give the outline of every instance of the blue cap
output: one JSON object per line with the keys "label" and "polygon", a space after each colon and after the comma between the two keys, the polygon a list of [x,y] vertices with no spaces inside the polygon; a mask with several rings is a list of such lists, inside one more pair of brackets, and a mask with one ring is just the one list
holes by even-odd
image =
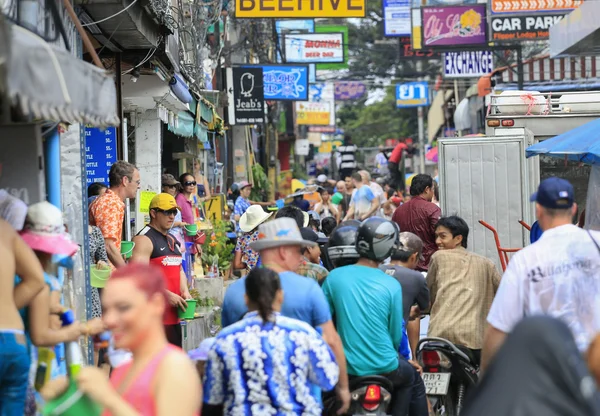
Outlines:
{"label": "blue cap", "polygon": [[530,199],[531,202],[536,202],[543,207],[551,209],[567,209],[573,206],[574,202],[574,189],[570,182],[564,179],[555,177],[551,177],[542,181],[538,187],[538,191],[533,194]]}

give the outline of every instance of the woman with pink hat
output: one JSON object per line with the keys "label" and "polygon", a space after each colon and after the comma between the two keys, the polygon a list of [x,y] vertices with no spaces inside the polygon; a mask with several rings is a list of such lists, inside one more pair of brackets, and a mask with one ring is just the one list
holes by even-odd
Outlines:
{"label": "woman with pink hat", "polygon": [[[34,299],[29,306],[20,311],[25,325],[25,334],[30,348],[34,345],[38,347],[55,347],[69,341],[74,341],[83,335],[90,335],[101,331],[104,327],[99,319],[89,321],[86,325],[76,322],[69,326],[61,327],[58,317],[65,309],[60,303],[61,287],[57,278],[47,272],[52,268],[54,255],[72,257],[80,247],[73,242],[64,230],[64,225],[61,211],[53,205],[47,202],[40,202],[29,207],[25,225],[20,235],[27,245],[34,251],[44,270],[45,287]],[[51,378],[67,373],[64,361],[60,364],[54,359],[51,371]],[[32,362],[32,367],[37,369],[37,363]],[[63,355],[58,350],[57,357]],[[17,276],[17,283],[21,279]],[[33,356],[37,356],[35,350]]]}

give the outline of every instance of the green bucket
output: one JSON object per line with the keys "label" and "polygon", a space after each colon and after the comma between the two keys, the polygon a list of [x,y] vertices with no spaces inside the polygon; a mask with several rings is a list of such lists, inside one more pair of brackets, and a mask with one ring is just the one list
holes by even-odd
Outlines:
{"label": "green bucket", "polygon": [[104,288],[110,276],[112,271],[110,268],[104,269],[98,269],[96,265],[90,267],[90,278],[92,287],[100,288]]}
{"label": "green bucket", "polygon": [[185,226],[184,226],[187,236],[195,236],[198,232],[198,226],[195,224],[189,224]]}
{"label": "green bucket", "polygon": [[181,310],[183,309],[178,309],[178,317],[182,319],[192,319],[194,318],[197,302],[197,300],[193,299],[189,299],[185,301],[187,302],[187,307],[185,311]]}
{"label": "green bucket", "polygon": [[125,259],[129,259],[132,255],[133,250],[135,245],[135,243],[131,241],[122,241],[121,244],[121,255],[123,255]]}
{"label": "green bucket", "polygon": [[45,416],[79,416],[83,415],[90,416],[101,416],[101,408],[87,396],[78,390],[76,384],[72,381],[70,381],[68,389],[60,396],[48,402],[44,407],[42,413]]}
{"label": "green bucket", "polygon": [[337,192],[332,196],[331,201],[333,204],[338,205],[342,202],[343,198],[343,196],[341,193]]}

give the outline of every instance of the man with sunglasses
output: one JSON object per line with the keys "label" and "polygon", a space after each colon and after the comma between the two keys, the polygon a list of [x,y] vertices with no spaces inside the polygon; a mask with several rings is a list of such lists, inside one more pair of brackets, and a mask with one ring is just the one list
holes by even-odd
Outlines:
{"label": "man with sunglasses", "polygon": [[188,288],[186,276],[182,268],[182,255],[180,250],[179,243],[169,231],[173,224],[179,208],[173,196],[166,193],[162,193],[155,196],[151,201],[149,207],[150,223],[141,230],[133,240],[135,244],[131,261],[155,265],[163,270],[167,291],[167,295],[170,307],[166,309],[163,321],[168,341],[173,344],[182,348],[182,338],[177,309],[180,308],[185,310],[187,306],[186,300],[191,298]]}

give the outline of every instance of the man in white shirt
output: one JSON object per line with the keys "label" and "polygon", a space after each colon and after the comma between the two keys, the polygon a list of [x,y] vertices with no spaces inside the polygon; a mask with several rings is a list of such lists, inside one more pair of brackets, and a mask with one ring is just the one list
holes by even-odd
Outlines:
{"label": "man in white shirt", "polygon": [[371,175],[368,171],[364,170],[360,170],[359,173],[363,179],[363,183],[369,185],[370,188],[375,196],[378,200],[380,205],[382,205],[387,201],[385,192],[383,188],[377,183],[372,180]]}
{"label": "man in white shirt", "polygon": [[600,331],[600,245],[600,232],[587,231],[572,225],[572,219],[577,211],[577,206],[574,202],[574,191],[571,184],[563,179],[552,177],[541,182],[537,192],[532,195],[531,200],[536,202],[536,215],[540,226],[544,232],[538,241],[515,254],[510,261],[501,282],[487,319],[489,324],[485,334],[481,368],[485,368],[518,322],[526,317],[536,315],[548,315],[559,319],[565,323],[572,332],[579,350],[585,352],[594,335]]}

